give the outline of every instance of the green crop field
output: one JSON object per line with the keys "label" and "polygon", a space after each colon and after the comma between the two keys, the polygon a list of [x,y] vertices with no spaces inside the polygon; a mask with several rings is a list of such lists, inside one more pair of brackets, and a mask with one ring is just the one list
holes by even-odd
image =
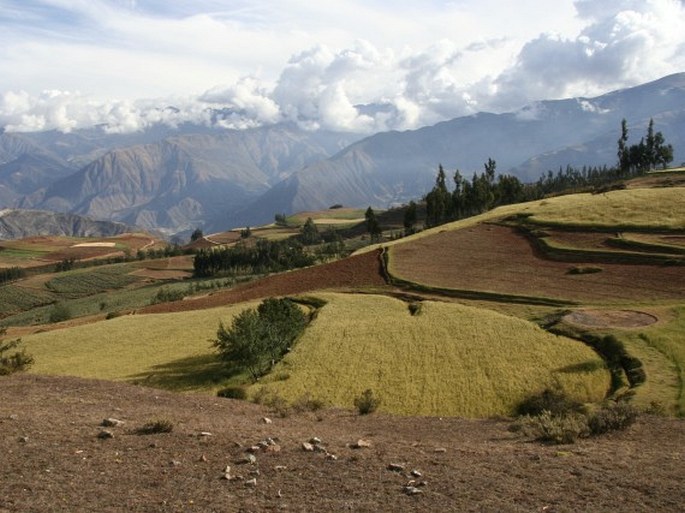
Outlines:
{"label": "green crop field", "polygon": [[549,334],[529,322],[489,311],[450,303],[424,302],[418,315],[411,316],[407,303],[383,296],[364,295],[320,294],[328,301],[293,350],[275,369],[270,382],[252,386],[251,393],[256,394],[262,388],[289,401],[308,395],[340,407],[352,407],[354,398],[369,387],[382,401],[381,410],[401,414],[430,415],[455,415],[477,417],[511,413],[516,404],[529,394],[553,386],[560,386],[581,401],[597,401],[603,398],[609,386],[609,377],[602,361],[591,349],[578,342]]}
{"label": "green crop field", "polygon": [[127,274],[133,270],[130,266],[115,265],[99,268],[73,271],[57,276],[46,283],[47,288],[57,293],[70,297],[76,297],[93,294],[107,290],[121,288],[137,281],[137,277]]}
{"label": "green crop field", "polygon": [[0,315],[7,315],[11,313],[26,310],[50,303],[55,301],[56,297],[48,291],[41,291],[29,289],[14,285],[5,285],[0,287]]}
{"label": "green crop field", "polygon": [[220,367],[210,340],[214,338],[221,320],[229,324],[233,315],[254,304],[244,304],[231,307],[180,313],[124,316],[97,323],[39,333],[23,337],[24,346],[34,357],[36,362],[29,372],[40,374],[65,375],[123,381],[131,381],[172,390],[213,390],[222,376]]}

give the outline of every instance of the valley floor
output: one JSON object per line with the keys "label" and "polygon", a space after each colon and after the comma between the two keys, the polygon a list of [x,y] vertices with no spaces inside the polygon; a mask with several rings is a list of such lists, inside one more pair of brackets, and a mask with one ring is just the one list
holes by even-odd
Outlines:
{"label": "valley floor", "polygon": [[[588,511],[681,511],[685,499],[682,478],[685,474],[685,421],[644,415],[626,431],[565,446],[549,446],[529,442],[508,431],[509,421],[398,417],[374,414],[362,417],[343,409],[292,414],[283,419],[254,404],[206,396],[182,395],[119,383],[16,374],[0,381],[0,454],[0,512],[119,512],[196,511],[201,512],[276,511],[538,511],[555,512]],[[155,419],[168,419],[175,427],[170,434],[138,435],[134,430]],[[271,437],[277,449],[256,451],[254,464],[238,464],[248,448]],[[110,428],[114,438],[99,439],[102,419],[115,416],[126,424]],[[301,444],[317,436],[328,453],[304,451]],[[408,496],[404,487],[412,479],[421,493]],[[227,464],[231,474],[244,479],[223,480]],[[370,447],[352,448],[359,439],[370,442]],[[390,463],[404,466],[401,471],[388,470]],[[421,476],[408,475],[415,469]]]}

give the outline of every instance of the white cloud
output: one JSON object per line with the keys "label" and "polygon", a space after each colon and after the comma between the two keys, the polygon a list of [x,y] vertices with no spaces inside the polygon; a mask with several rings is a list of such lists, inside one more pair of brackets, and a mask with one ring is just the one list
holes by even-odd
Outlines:
{"label": "white cloud", "polygon": [[[313,3],[303,0],[260,0],[200,0],[180,3],[153,0],[0,0],[0,124],[11,130],[67,130],[104,123],[111,132],[137,131],[156,123],[175,124],[193,122],[243,128],[290,120],[304,127],[363,132],[411,128],[478,111],[507,111],[539,99],[592,95],[650,80],[685,68],[685,9],[679,0],[558,0],[550,10],[548,0],[521,0],[515,4],[501,0],[410,1],[387,2],[354,0]],[[209,109],[223,112],[218,118]]]}

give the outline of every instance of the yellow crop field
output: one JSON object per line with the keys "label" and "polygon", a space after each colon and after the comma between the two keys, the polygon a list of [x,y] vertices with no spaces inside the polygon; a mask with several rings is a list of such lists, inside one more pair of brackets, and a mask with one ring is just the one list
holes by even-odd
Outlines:
{"label": "yellow crop field", "polygon": [[516,404],[531,393],[557,385],[579,400],[589,402],[602,400],[609,387],[609,376],[601,359],[588,347],[570,339],[554,336],[526,321],[486,310],[456,304],[425,301],[417,315],[411,315],[405,302],[384,296],[369,295],[320,294],[328,301],[292,351],[263,383],[251,386],[251,393],[272,393],[292,402],[306,395],[340,407],[352,408],[354,398],[369,387],[381,400],[380,410],[399,414],[482,417],[510,413]]}
{"label": "yellow crop field", "polygon": [[254,307],[257,303],[245,303],[235,306],[179,313],[124,316],[96,323],[40,333],[23,337],[23,346],[36,360],[30,372],[40,374],[63,375],[123,381],[134,381],[174,390],[196,390],[211,389],[217,385],[210,380],[218,367],[215,351],[209,340],[215,338],[220,321],[229,324],[233,316],[248,307]]}
{"label": "yellow crop field", "polygon": [[578,194],[556,197],[540,201],[523,208],[522,212],[532,213],[532,221],[541,223],[567,224],[597,227],[627,226],[641,228],[685,229],[685,188],[674,187],[672,188],[637,189],[618,190],[600,194]]}

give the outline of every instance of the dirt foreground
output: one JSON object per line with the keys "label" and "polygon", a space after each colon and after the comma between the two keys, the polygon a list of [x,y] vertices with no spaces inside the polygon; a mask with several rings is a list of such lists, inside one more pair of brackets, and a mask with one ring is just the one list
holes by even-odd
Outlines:
{"label": "dirt foreground", "polygon": [[[685,421],[645,416],[625,432],[563,446],[547,446],[523,440],[507,430],[508,421],[394,417],[374,414],[362,417],[348,411],[334,410],[300,413],[281,418],[256,405],[211,397],[182,395],[123,384],[76,379],[23,375],[0,378],[0,512],[134,512],[389,511],[509,511],[516,512],[639,511],[680,512],[685,501]],[[169,419],[175,428],[169,434],[136,435],[135,430],[155,419]],[[99,425],[108,416],[124,421],[123,425],[104,428]],[[305,450],[303,444],[315,438],[312,442],[313,451]],[[105,428],[113,438],[98,438]],[[254,463],[238,463],[253,454]],[[415,494],[404,488],[413,480]],[[370,446],[353,448],[360,439]]]}

